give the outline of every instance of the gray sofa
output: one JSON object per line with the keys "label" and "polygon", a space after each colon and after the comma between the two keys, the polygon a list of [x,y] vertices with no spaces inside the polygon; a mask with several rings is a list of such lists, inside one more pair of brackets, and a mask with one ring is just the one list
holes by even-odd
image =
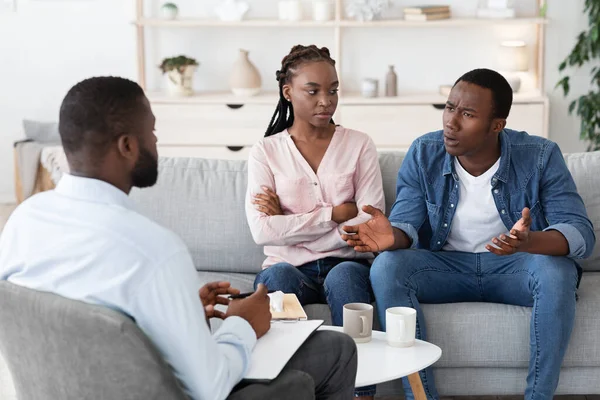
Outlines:
{"label": "gray sofa", "polygon": [[[254,279],[264,258],[262,251],[252,240],[244,212],[244,200],[246,188],[246,163],[239,161],[221,161],[185,158],[165,158],[160,161],[159,181],[155,187],[131,192],[142,213],[179,234],[188,245],[202,281],[228,280],[243,291],[251,291]],[[437,385],[441,395],[518,395],[524,393],[529,351],[529,331],[530,309],[499,304],[458,303],[423,306],[429,333],[429,340],[443,349],[442,358],[435,364]],[[580,287],[575,329],[563,366],[558,394],[600,394],[600,246],[597,245],[593,256],[581,263],[585,271]],[[565,155],[566,159],[596,229],[596,236],[600,239],[600,152]],[[393,204],[397,172],[403,159],[404,153],[394,152],[380,155],[387,209]],[[308,305],[306,310],[310,317],[324,319],[329,323],[330,315],[327,305]],[[385,395],[401,393],[401,381],[393,381],[378,386],[378,394]],[[4,381],[0,361],[0,385]]]}
{"label": "gray sofa", "polygon": [[[196,159],[172,158],[160,160],[159,184],[152,188],[134,191],[132,195],[143,213],[178,233],[188,245],[202,281],[228,280],[243,291],[252,290],[254,278],[264,258],[261,248],[253,242],[246,220],[243,206],[246,189],[246,163],[241,161],[220,161]],[[524,392],[529,352],[529,331],[530,309],[499,304],[464,303],[460,304],[423,305],[430,341],[443,348],[443,356],[436,365],[437,385],[441,395],[516,395]],[[580,287],[576,325],[565,361],[558,393],[569,394],[600,394],[600,245],[597,245],[593,257],[581,263],[585,271]],[[567,161],[600,239],[600,152],[566,155]],[[404,153],[381,153],[380,162],[388,211],[394,201],[397,174]],[[330,314],[327,305],[310,305],[306,307],[309,317],[324,319],[330,323]],[[379,394],[396,394],[401,392],[401,382],[392,382],[378,386]]]}

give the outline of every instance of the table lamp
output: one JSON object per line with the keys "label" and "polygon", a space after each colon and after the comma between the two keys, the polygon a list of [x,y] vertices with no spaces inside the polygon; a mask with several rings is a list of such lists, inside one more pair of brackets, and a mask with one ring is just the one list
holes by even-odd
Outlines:
{"label": "table lamp", "polygon": [[498,59],[501,72],[503,72],[507,80],[511,86],[514,92],[518,92],[521,86],[521,79],[518,74],[518,72],[528,71],[529,67],[528,53],[527,44],[523,41],[505,41],[500,44]]}

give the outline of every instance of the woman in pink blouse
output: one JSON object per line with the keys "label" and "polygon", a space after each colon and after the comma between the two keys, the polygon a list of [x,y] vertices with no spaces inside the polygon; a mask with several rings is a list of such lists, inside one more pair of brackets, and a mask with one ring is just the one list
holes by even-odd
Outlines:
{"label": "woman in pink blouse", "polygon": [[[339,84],[334,62],[327,48],[298,45],[283,59],[281,69],[276,73],[279,84],[279,103],[264,138],[253,147],[248,161],[248,191],[246,201],[246,214],[253,237],[257,244],[263,245],[266,258],[263,269],[256,277],[255,284],[263,283],[270,289],[296,294],[302,304],[329,303],[334,325],[341,326],[343,322],[343,304],[357,302],[370,303],[374,300],[369,279],[370,262],[374,254],[357,253],[341,239],[342,225],[355,225],[368,220],[371,216],[361,211],[364,204],[385,210],[381,175],[376,148],[368,135],[333,124],[332,118],[337,106]],[[374,394],[371,389],[357,393],[364,395]]]}

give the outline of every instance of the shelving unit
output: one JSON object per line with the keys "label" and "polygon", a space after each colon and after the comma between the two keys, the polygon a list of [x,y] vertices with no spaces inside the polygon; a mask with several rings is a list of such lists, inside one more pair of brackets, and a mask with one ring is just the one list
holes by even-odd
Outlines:
{"label": "shelving unit", "polygon": [[[509,19],[453,18],[444,20],[424,21],[408,21],[401,19],[378,20],[362,22],[343,18],[343,0],[334,0],[334,19],[324,22],[305,20],[292,22],[273,19],[250,19],[237,22],[226,22],[213,19],[185,18],[169,20],[144,16],[144,0],[136,0],[137,6],[136,26],[137,40],[138,81],[143,88],[147,89],[145,41],[146,28],[161,29],[228,28],[261,29],[298,29],[300,33],[305,29],[323,29],[323,35],[332,35],[334,45],[330,47],[338,70],[342,75],[344,70],[342,52],[347,51],[343,46],[344,33],[354,30],[394,28],[399,29],[457,29],[473,27],[504,26],[535,26],[534,58],[530,71],[534,76],[535,86],[532,91],[515,93],[513,112],[508,120],[523,129],[529,129],[542,136],[547,136],[548,126],[548,99],[543,90],[545,26],[550,22],[544,17],[524,17]],[[267,121],[271,116],[278,98],[276,92],[265,92],[253,97],[238,97],[228,91],[216,92],[200,92],[188,97],[170,97],[167,93],[146,91],[155,111],[173,120],[172,124],[164,123],[170,137],[158,139],[169,146],[219,146],[223,145],[230,146],[236,141],[234,132],[222,133],[228,139],[221,143],[211,139],[210,143],[200,137],[193,129],[184,134],[174,133],[176,129],[180,131],[187,129],[180,121],[174,121],[180,115],[172,111],[171,107],[177,107],[187,124],[198,124],[203,127],[220,126],[214,122],[221,118],[229,123],[233,118],[245,121],[245,125],[234,129],[246,129],[243,138],[240,133],[238,144],[245,146],[261,137]],[[404,94],[394,97],[363,98],[359,93],[340,91],[338,112],[334,118],[346,126],[365,131],[373,137],[377,145],[386,148],[406,148],[417,133],[424,133],[434,125],[429,123],[407,123],[406,119],[420,119],[426,121],[435,117],[437,126],[446,97],[434,92]],[[374,130],[389,130],[399,124],[406,124],[406,135],[393,142]],[[547,0],[535,0],[537,16]],[[263,121],[254,127],[252,118]],[[186,138],[178,142],[174,137]],[[205,121],[198,115],[206,115]]]}

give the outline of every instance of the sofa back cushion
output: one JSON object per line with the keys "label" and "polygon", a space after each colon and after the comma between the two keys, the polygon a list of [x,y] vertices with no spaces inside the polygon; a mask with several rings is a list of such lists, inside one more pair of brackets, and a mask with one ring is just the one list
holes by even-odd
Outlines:
{"label": "sofa back cushion", "polygon": [[[262,248],[256,245],[252,239],[245,215],[244,206],[247,182],[247,165],[245,161],[232,161],[174,157],[160,159],[158,184],[151,188],[133,190],[131,195],[138,205],[139,211],[181,236],[190,250],[196,267],[200,271],[258,273],[264,258]],[[587,208],[588,214],[596,230],[596,237],[600,241],[600,180],[597,175],[600,170],[600,152],[568,154],[564,156]],[[405,152],[381,152],[379,158],[383,182],[387,216],[395,201],[397,173],[404,158]],[[600,245],[596,245],[594,253],[589,259],[580,262],[584,269],[600,271]]]}
{"label": "sofa back cushion", "polygon": [[184,240],[190,251],[197,270],[208,271],[237,272],[258,273],[265,258],[261,247],[257,246],[252,239],[245,215],[244,205],[247,182],[247,170],[245,161],[210,160],[197,158],[160,158],[159,163],[159,176],[157,184],[150,188],[133,190],[131,195],[137,204],[140,212],[176,233]]}
{"label": "sofa back cushion", "polygon": [[600,271],[600,151],[592,152],[565,154],[565,161],[573,177],[577,187],[578,192],[584,201],[589,218],[594,226],[596,238],[596,244],[592,256],[584,260],[578,261],[584,270],[589,271]]}

